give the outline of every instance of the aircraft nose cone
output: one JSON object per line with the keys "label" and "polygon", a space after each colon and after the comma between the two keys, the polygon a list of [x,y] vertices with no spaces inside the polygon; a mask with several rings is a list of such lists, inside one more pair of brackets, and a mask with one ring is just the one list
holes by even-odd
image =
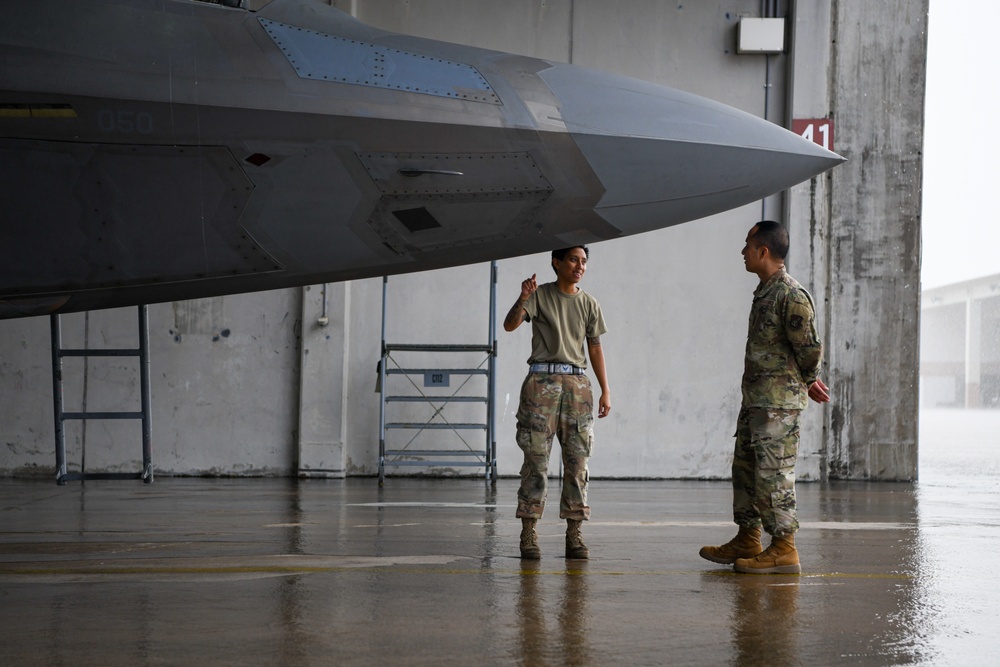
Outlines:
{"label": "aircraft nose cone", "polygon": [[539,74],[560,101],[561,119],[606,189],[595,210],[610,223],[629,234],[661,228],[665,219],[683,222],[747,204],[815,176],[844,161],[842,157],[768,121],[717,102],[664,86],[561,64]]}

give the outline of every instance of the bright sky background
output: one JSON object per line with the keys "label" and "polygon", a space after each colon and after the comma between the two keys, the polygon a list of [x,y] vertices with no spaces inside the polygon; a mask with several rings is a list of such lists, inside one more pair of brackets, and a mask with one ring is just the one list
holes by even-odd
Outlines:
{"label": "bright sky background", "polygon": [[1000,108],[1000,0],[930,0],[923,184],[922,284],[924,289],[1000,273],[1000,125],[992,117]]}

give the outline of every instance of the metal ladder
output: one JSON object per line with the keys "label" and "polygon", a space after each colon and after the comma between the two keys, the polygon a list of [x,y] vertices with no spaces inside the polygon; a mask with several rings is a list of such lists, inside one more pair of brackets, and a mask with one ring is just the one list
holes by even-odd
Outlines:
{"label": "metal ladder", "polygon": [[[497,478],[496,460],[495,411],[497,341],[495,325],[497,268],[495,261],[490,264],[489,338],[485,344],[391,344],[386,342],[388,277],[383,277],[381,359],[379,365],[378,391],[380,398],[379,472],[379,486],[384,485],[387,467],[403,466],[436,467],[483,467],[487,484],[494,484]],[[485,357],[477,367],[407,367],[400,364],[400,359],[413,353],[431,353],[435,355],[459,353],[469,354],[480,353]],[[442,413],[447,405],[456,403],[480,403],[485,405],[485,420],[481,422],[450,422]],[[387,421],[388,404],[408,404],[424,403],[433,410],[430,418],[424,421]],[[436,434],[443,430],[453,431],[465,447],[444,449],[439,445],[426,448],[415,446],[417,439],[428,432]],[[389,430],[407,430],[416,432],[403,447],[387,448],[386,436]],[[485,378],[485,395],[457,395],[472,379],[479,377]],[[410,382],[410,394],[390,394],[389,377],[405,377]],[[484,431],[485,437],[481,449],[470,445],[461,433],[478,430]],[[430,390],[450,389],[451,376],[464,377],[465,381],[450,393],[434,393]],[[420,375],[424,380],[422,387],[412,380]]]}
{"label": "metal ladder", "polygon": [[[102,479],[141,479],[148,484],[153,482],[153,470],[151,460],[151,414],[149,360],[149,333],[147,305],[137,306],[139,343],[138,348],[118,349],[63,349],[60,315],[56,314],[50,315],[52,356],[56,465],[56,483],[62,485],[71,480]],[[118,412],[65,412],[63,404],[63,369],[62,358],[67,357],[116,357],[133,356],[140,358],[141,412],[124,411]],[[87,419],[137,419],[142,421],[142,470],[135,473],[86,473],[81,464],[81,472],[68,472],[65,447],[65,420],[86,420]]]}

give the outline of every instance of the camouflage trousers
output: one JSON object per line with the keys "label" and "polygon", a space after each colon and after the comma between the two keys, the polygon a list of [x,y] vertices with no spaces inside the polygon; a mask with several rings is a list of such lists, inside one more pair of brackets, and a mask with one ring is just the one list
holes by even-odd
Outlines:
{"label": "camouflage trousers", "polygon": [[737,422],[736,441],[732,470],[734,522],[749,529],[761,526],[769,535],[786,536],[798,531],[795,491],[795,469],[799,439],[799,410],[742,407]]}
{"label": "camouflage trousers", "polygon": [[559,515],[561,519],[589,520],[590,508],[587,504],[587,487],[589,479],[587,464],[593,445],[593,396],[589,378],[585,375],[530,373],[522,385],[519,408],[517,414],[517,443],[524,455],[516,514],[518,518],[542,518],[547,495],[548,464],[554,436],[558,436],[562,453],[563,475]]}

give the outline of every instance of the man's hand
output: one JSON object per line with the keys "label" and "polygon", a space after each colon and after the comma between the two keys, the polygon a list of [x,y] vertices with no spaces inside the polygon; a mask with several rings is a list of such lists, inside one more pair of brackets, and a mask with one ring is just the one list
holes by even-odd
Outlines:
{"label": "man's hand", "polygon": [[825,403],[830,401],[830,396],[828,388],[819,378],[809,385],[808,390],[808,396],[814,401],[818,403]]}
{"label": "man's hand", "polygon": [[521,299],[524,300],[528,299],[537,289],[538,285],[536,280],[537,274],[533,274],[531,278],[524,280],[521,285]]}
{"label": "man's hand", "polygon": [[599,401],[598,418],[603,418],[609,415],[611,409],[610,396],[609,392],[602,392],[602,394]]}

